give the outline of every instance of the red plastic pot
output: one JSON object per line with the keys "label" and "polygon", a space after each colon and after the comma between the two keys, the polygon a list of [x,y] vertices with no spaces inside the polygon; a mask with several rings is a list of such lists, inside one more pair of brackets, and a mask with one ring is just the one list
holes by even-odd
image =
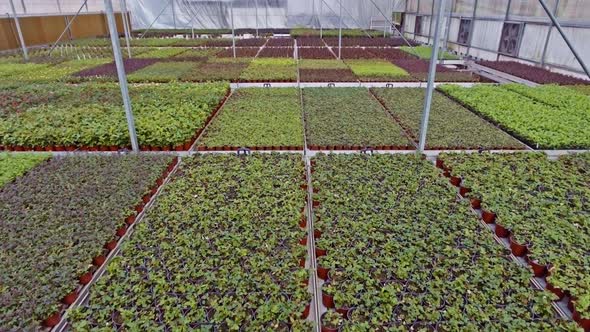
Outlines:
{"label": "red plastic pot", "polygon": [[539,264],[537,261],[531,260],[528,262],[532,269],[535,277],[542,278],[546,276],[550,266]]}
{"label": "red plastic pot", "polygon": [[451,175],[450,171],[448,170],[444,170],[443,175],[443,176],[448,177],[452,176]]}
{"label": "red plastic pot", "polygon": [[346,307],[336,308],[336,312],[340,313],[345,319],[349,319],[349,312],[353,309],[351,308]]}
{"label": "red plastic pot", "polygon": [[304,246],[307,245],[308,240],[307,236],[299,240],[299,244]]}
{"label": "red plastic pot", "polygon": [[143,211],[144,207],[144,205],[145,204],[141,203],[139,204],[135,207],[135,211],[138,213],[141,213],[139,212]]}
{"label": "red plastic pot", "polygon": [[335,308],[334,299],[333,301],[333,296],[327,294],[323,292],[322,293],[322,302],[326,308]]}
{"label": "red plastic pot", "polygon": [[462,187],[462,185],[459,190],[460,195],[463,197],[465,197],[467,193],[471,192],[471,189],[466,187]]}
{"label": "red plastic pot", "polygon": [[75,151],[76,148],[73,146],[68,146],[64,149],[69,152]]}
{"label": "red plastic pot", "polygon": [[[321,328],[321,332],[338,332],[342,330],[342,326],[336,327],[337,328],[332,327],[328,327],[323,325],[323,315],[326,313],[322,314],[322,318],[320,318]],[[345,316],[344,318],[346,318]]]}
{"label": "red plastic pot", "polygon": [[61,316],[59,312],[53,314],[44,320],[42,323],[43,326],[51,328],[59,324]]}
{"label": "red plastic pot", "polygon": [[35,146],[33,149],[33,150],[38,152],[40,151],[44,151],[44,148],[39,146]]}
{"label": "red plastic pot", "polygon": [[320,266],[317,266],[317,275],[320,279],[325,280],[329,279],[328,278],[329,268],[325,268]]}
{"label": "red plastic pot", "polygon": [[78,297],[78,295],[77,291],[73,291],[65,296],[64,297],[61,302],[69,306],[70,305],[74,303]]}
{"label": "red plastic pot", "polygon": [[495,222],[496,218],[496,214],[490,211],[482,211],[482,217],[483,221],[487,224],[492,224]]}
{"label": "red plastic pot", "polygon": [[472,208],[475,209],[481,209],[481,200],[474,198],[473,198],[470,200]]}
{"label": "red plastic pot", "polygon": [[461,183],[462,179],[459,177],[451,176],[450,179],[450,183],[454,186],[459,187]]}
{"label": "red plastic pot", "polygon": [[440,159],[437,158],[436,161],[436,167],[442,169],[444,168],[444,162]]}
{"label": "red plastic pot", "polygon": [[303,268],[305,268],[305,262],[306,262],[305,258],[301,258],[299,262],[299,266]]}
{"label": "red plastic pot", "polygon": [[316,257],[326,256],[325,255],[327,254],[327,250],[318,248],[316,248]]}
{"label": "red plastic pot", "polygon": [[106,249],[109,251],[111,251],[115,249],[117,245],[117,241],[116,240],[112,240],[112,241],[107,242],[104,247]]}
{"label": "red plastic pot", "polygon": [[135,215],[131,215],[126,218],[125,222],[129,225],[133,224],[136,220],[136,216]]}
{"label": "red plastic pot", "polygon": [[88,272],[79,277],[79,282],[80,284],[85,285],[89,284],[92,279],[92,273],[90,272]]}
{"label": "red plastic pot", "polygon": [[556,287],[552,284],[548,282],[547,283],[545,288],[554,294],[559,298],[559,300],[563,299],[565,296],[565,292],[561,289],[558,287]]}
{"label": "red plastic pot", "polygon": [[109,149],[111,152],[115,152],[118,151],[119,148],[117,147],[119,146],[113,145],[109,147]]}
{"label": "red plastic pot", "polygon": [[511,231],[503,226],[499,224],[496,224],[495,230],[495,234],[499,237],[502,238],[506,238],[510,236],[511,235]]}
{"label": "red plastic pot", "polygon": [[142,197],[142,201],[146,204],[150,201],[151,197],[151,195],[147,194]]}
{"label": "red plastic pot", "polygon": [[117,228],[116,235],[120,237],[121,237],[125,235],[127,231],[127,227],[125,226],[123,226],[118,229]]}
{"label": "red plastic pot", "polygon": [[189,150],[192,144],[191,142],[186,142],[183,146],[183,150]]}
{"label": "red plastic pot", "polygon": [[312,204],[313,208],[316,208],[320,206],[320,202],[315,200],[314,199]]}
{"label": "red plastic pot", "polygon": [[322,235],[321,231],[317,230],[314,230],[314,239],[317,239],[321,238],[321,233]]}
{"label": "red plastic pot", "polygon": [[528,253],[528,249],[527,245],[518,243],[514,240],[513,236],[510,236],[509,241],[510,239],[510,248],[512,252],[512,254],[518,257],[522,257],[526,255]]}
{"label": "red plastic pot", "polygon": [[309,317],[310,310],[310,306],[309,304],[304,308],[301,318],[303,319],[307,319],[308,315]]}
{"label": "red plastic pot", "polygon": [[300,223],[299,221],[299,226],[302,228],[306,228],[307,226],[307,220],[305,216],[301,216]]}
{"label": "red plastic pot", "polygon": [[106,257],[104,255],[100,255],[93,258],[93,265],[97,266],[98,267],[102,266],[105,262],[106,261]]}

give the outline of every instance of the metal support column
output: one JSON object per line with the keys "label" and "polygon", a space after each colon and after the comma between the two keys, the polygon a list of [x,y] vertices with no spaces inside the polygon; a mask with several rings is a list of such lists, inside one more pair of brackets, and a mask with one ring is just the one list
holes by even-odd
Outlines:
{"label": "metal support column", "polygon": [[[419,153],[423,152],[425,148],[429,117],[432,101],[436,71],[437,59],[437,54],[439,47],[441,26],[446,0],[438,0],[439,4],[436,19],[434,38],[430,62],[429,69],[428,81],[425,98],[424,107],[421,123],[420,135],[418,151]],[[433,6],[434,8],[434,1]]]}
{"label": "metal support column", "polygon": [[265,28],[268,29],[269,29],[268,20],[268,6],[269,8],[268,2],[269,1],[265,0]]}
{"label": "metal support column", "polygon": [[320,28],[320,38],[323,38],[323,28],[321,18],[322,20],[323,12],[323,5],[322,7],[323,1],[321,0],[319,3],[319,15],[318,20]]}
{"label": "metal support column", "polygon": [[478,0],[475,0],[473,9],[471,22],[470,25],[469,38],[468,42],[466,55],[469,56],[470,56],[470,52],[473,38],[473,31],[476,15],[477,14]]}
{"label": "metal support column", "polygon": [[544,0],[539,0],[540,3],[545,11],[568,46],[588,77],[590,78],[590,72],[585,63],[581,57],[578,53],[574,46],[566,35],[557,19],[550,10]]}
{"label": "metal support column", "polygon": [[[545,42],[541,59],[541,66],[544,66],[545,64],[546,55],[551,35],[554,26],[552,23],[549,27],[547,35]],[[556,15],[559,7],[560,0],[556,0],[554,10],[554,15]]]}
{"label": "metal support column", "polygon": [[338,59],[341,59],[342,40],[342,1],[339,1],[339,9],[340,7],[339,14],[339,44],[338,55]]}
{"label": "metal support column", "polygon": [[125,14],[125,20],[127,25],[127,29],[129,34],[129,39],[132,40],[133,38],[132,32],[132,28],[130,22],[129,10],[128,10],[126,0],[123,0],[123,6],[124,6],[123,10]]}
{"label": "metal support column", "polygon": [[27,61],[29,60],[28,52],[25,43],[17,13],[16,12],[13,2],[13,0],[9,0],[12,12],[18,35],[19,40],[23,53],[24,60]]}
{"label": "metal support column", "polygon": [[256,36],[258,39],[259,35],[259,30],[258,13],[258,0],[254,0],[255,2],[255,10],[256,26]]}
{"label": "metal support column", "polygon": [[126,1],[124,0],[120,0],[121,12],[123,24],[125,38],[128,55],[128,58],[132,58],[132,55],[130,45],[130,32],[128,23],[126,17],[127,19]]}
{"label": "metal support column", "polygon": [[233,1],[230,1],[230,10],[231,20],[232,38],[232,43],[233,57],[236,58],[236,54],[235,37],[234,20]]}
{"label": "metal support column", "polygon": [[175,5],[175,0],[171,0],[171,5],[173,20],[173,25],[175,31],[177,27],[176,20]]}
{"label": "metal support column", "polygon": [[134,121],[128,89],[127,83],[127,79],[124,67],[117,30],[115,18],[112,6],[112,0],[104,0],[105,8],[110,34],[117,71],[119,82],[126,115],[132,148],[134,152],[139,152],[139,147],[137,139]]}
{"label": "metal support column", "polygon": [[[390,0],[388,3],[388,15],[391,16],[392,16],[392,1],[394,0]],[[384,25],[383,38],[385,38],[387,33],[387,20],[385,20]]]}
{"label": "metal support column", "polygon": [[70,19],[66,27],[52,46],[50,50],[49,51],[49,56],[58,44],[61,39],[67,31],[69,31],[71,25],[80,13],[83,7],[86,5],[87,1],[88,0],[85,0],[77,12],[71,20]]}

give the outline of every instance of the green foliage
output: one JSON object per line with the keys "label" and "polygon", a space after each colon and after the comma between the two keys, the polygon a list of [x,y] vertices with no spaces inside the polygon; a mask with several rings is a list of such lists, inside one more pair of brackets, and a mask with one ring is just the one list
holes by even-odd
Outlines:
{"label": "green foliage", "polygon": [[211,147],[220,147],[224,146],[241,147],[276,146],[303,146],[303,133],[299,95],[298,90],[293,88],[269,89],[252,88],[250,89],[239,89],[232,95],[216,119],[207,130],[200,145]]}
{"label": "green foliage", "polygon": [[239,58],[235,59],[231,58],[210,58],[208,61],[201,65],[193,67],[192,69],[181,76],[179,80],[186,81],[204,82],[207,81],[229,81],[233,82],[237,81],[240,75],[248,65],[250,59]]}
{"label": "green foliage", "polygon": [[303,95],[304,99],[304,110],[307,128],[306,129],[308,144],[323,146],[384,146],[388,145],[403,146],[409,146],[409,142],[403,135],[400,128],[386,113],[378,102],[371,97],[367,89],[361,88],[306,88]]}
{"label": "green foliage", "polygon": [[585,95],[590,96],[590,85],[575,85],[571,86],[567,86],[567,87]]}
{"label": "green foliage", "polygon": [[[90,84],[77,86],[61,86],[63,96],[48,103],[32,107],[17,113],[11,113],[0,119],[0,144],[8,146],[24,146],[28,147],[57,145],[64,146],[129,146],[129,139],[125,115],[122,106],[119,89],[116,84]],[[204,124],[206,119],[226,93],[228,86],[223,83],[194,85],[173,83],[165,85],[137,86],[130,89],[138,139],[141,145],[164,147],[177,146],[189,141]]]}
{"label": "green foliage", "polygon": [[186,51],[188,49],[182,48],[152,48],[154,49],[150,49],[145,52],[143,52],[136,57],[141,58],[160,58],[164,59],[177,56],[182,55],[182,53]]}
{"label": "green foliage", "polygon": [[260,58],[258,59],[254,59],[240,76],[240,79],[246,81],[297,81],[297,64],[294,59],[278,58]]}
{"label": "green foliage", "polygon": [[185,51],[173,57],[176,57],[174,58],[183,57],[189,57],[187,58],[196,57],[210,57],[215,55],[222,50],[218,48],[206,48],[204,49],[188,49]]}
{"label": "green foliage", "polygon": [[0,230],[0,257],[2,261],[0,272],[2,299],[0,310],[0,331],[28,331],[41,330],[40,323],[61,308],[60,300],[79,286],[78,278],[89,270],[94,257],[104,254],[103,246],[114,238],[115,230],[125,224],[125,218],[132,214],[133,209],[151,189],[171,161],[171,156],[128,156],[86,156],[55,158],[48,163],[30,170],[28,174],[3,187],[0,191],[0,219],[2,223]]}
{"label": "green foliage", "polygon": [[201,63],[196,62],[170,62],[158,62],[156,63],[141,69],[129,75],[127,79],[131,82],[160,82],[160,83],[178,80],[182,76],[191,71]]}
{"label": "green foliage", "polygon": [[21,176],[44,161],[50,158],[51,154],[18,154],[0,153],[0,188],[6,184]]}
{"label": "green foliage", "polygon": [[299,266],[299,261],[306,256],[305,248],[298,242],[306,234],[298,225],[306,194],[299,186],[303,183],[304,165],[300,155],[254,154],[247,157],[238,157],[231,155],[209,155],[184,158],[176,175],[123,247],[120,257],[108,265],[108,272],[93,288],[88,302],[72,314],[73,330],[84,331],[113,325],[113,313],[119,313],[122,317],[118,321],[124,330],[205,330],[215,324],[217,329],[227,331],[278,331],[282,323],[293,324],[293,331],[309,331],[313,328],[301,319],[302,312],[311,299],[311,295],[301,283],[309,277],[307,271]]}
{"label": "green foliage", "polygon": [[429,162],[416,155],[380,155],[366,156],[358,155],[320,155],[314,160],[313,187],[318,190],[313,199],[321,203],[314,211],[314,225],[322,234],[316,241],[317,248],[327,249],[327,255],[319,258],[318,265],[336,272],[336,278],[322,286],[323,293],[329,285],[337,309],[343,307],[354,308],[350,319],[344,322],[343,331],[378,331],[383,326],[396,326],[405,331],[416,331],[436,329],[447,331],[554,331],[577,330],[575,322],[561,322],[554,318],[550,293],[534,290],[530,285],[530,272],[503,257],[503,248],[495,242],[488,229],[479,223],[466,202],[457,202],[456,192]]}
{"label": "green foliage", "polygon": [[[488,123],[466,109],[436,91],[433,97],[429,120],[427,140],[427,147],[431,149],[459,149],[468,148],[475,149],[480,148],[491,149],[514,148],[525,148],[519,142],[507,134]],[[425,94],[425,89],[419,88],[398,88],[394,89],[382,88],[372,90],[375,94],[410,133],[414,139],[418,138],[419,134]]]}
{"label": "green foliage", "polygon": [[[131,42],[131,46],[150,47],[160,47],[171,46],[178,42],[181,39],[173,38],[146,38],[138,39],[140,38],[135,38],[130,41]],[[121,39],[121,44],[125,43],[124,38],[122,41]]]}
{"label": "green foliage", "polygon": [[[438,88],[471,107],[477,112],[503,127],[507,131],[524,140],[534,147],[545,149],[557,149],[586,148],[590,147],[590,114],[588,108],[555,107],[532,99],[499,86],[480,85],[470,88],[465,88],[445,85]],[[572,104],[567,102],[552,101],[563,105]]]}
{"label": "green foliage", "polygon": [[329,60],[319,59],[315,60],[311,59],[300,59],[299,62],[299,68],[302,69],[348,69],[348,66],[341,60]]}
{"label": "green foliage", "polygon": [[[400,49],[412,55],[416,55],[420,58],[430,60],[432,53],[432,46],[417,46],[413,47],[405,46],[401,46]],[[445,51],[439,50],[438,59],[451,60],[457,60],[460,58],[453,54],[449,53]]]}
{"label": "green foliage", "polygon": [[530,255],[541,264],[551,263],[553,267],[548,280],[556,286],[570,291],[579,303],[575,308],[585,317],[590,317],[590,258],[586,253],[587,245],[590,241],[590,203],[587,198],[590,197],[590,174],[588,170],[590,163],[590,154],[564,156],[557,161],[550,161],[543,153],[484,154],[446,154],[440,156],[446,167],[450,167],[452,175],[464,178],[465,186],[472,188],[470,196],[481,199],[483,209],[497,213],[497,223],[511,229],[518,243],[532,242]]}
{"label": "green foliage", "polygon": [[110,62],[106,59],[87,59],[85,60],[71,60],[53,65],[49,64],[37,64],[33,63],[19,64],[0,64],[0,80],[5,80],[31,82],[46,82],[64,80],[70,75],[81,70]]}
{"label": "green foliage", "polygon": [[345,60],[345,62],[356,76],[362,81],[373,81],[377,80],[386,81],[410,81],[414,79],[403,69],[394,65],[387,61],[383,60],[373,59],[368,60],[362,59],[357,60]]}

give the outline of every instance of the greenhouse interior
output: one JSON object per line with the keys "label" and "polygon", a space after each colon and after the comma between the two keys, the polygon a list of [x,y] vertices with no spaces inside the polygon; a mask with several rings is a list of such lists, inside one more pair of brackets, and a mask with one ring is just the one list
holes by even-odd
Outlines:
{"label": "greenhouse interior", "polygon": [[303,331],[326,332],[412,331],[590,331],[590,1],[577,0],[3,0],[0,9],[0,137],[0,331]]}

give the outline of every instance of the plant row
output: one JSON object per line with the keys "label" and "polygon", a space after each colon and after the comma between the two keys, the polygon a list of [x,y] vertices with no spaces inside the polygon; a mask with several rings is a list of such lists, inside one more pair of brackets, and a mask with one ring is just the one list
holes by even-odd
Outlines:
{"label": "plant row", "polygon": [[[79,149],[86,150],[109,150],[113,151],[130,146],[129,135],[118,86],[111,84],[90,84],[74,86],[68,85],[52,87],[65,95],[46,104],[36,102],[25,110],[18,112],[10,111],[0,119],[0,145],[9,150],[53,150],[58,151]],[[130,92],[138,140],[143,150],[186,150],[211,118],[229,92],[227,84],[221,83],[212,83],[196,85],[174,83],[165,85],[150,85],[131,87]],[[22,92],[26,98],[29,88],[11,89],[12,99],[19,99]],[[52,95],[49,87],[38,89]]]}
{"label": "plant row", "polygon": [[269,89],[251,88],[244,88],[234,92],[219,114],[208,128],[199,143],[199,149],[234,150],[240,147],[267,149],[303,149],[303,130],[299,91],[294,88]]}
{"label": "plant row", "polygon": [[16,179],[0,189],[0,217],[3,221],[0,228],[2,267],[0,274],[3,290],[0,300],[0,330],[37,330],[41,325],[51,327],[57,324],[64,309],[75,301],[82,286],[90,281],[95,270],[105,262],[105,256],[116,247],[118,239],[126,233],[128,224],[135,220],[135,214],[142,211],[144,205],[155,192],[170,164],[172,157],[158,156],[87,156],[53,159],[48,163],[30,170],[26,175]]}
{"label": "plant row", "polygon": [[500,246],[496,244],[486,228],[480,225],[465,202],[457,201],[455,192],[432,165],[418,156],[410,155],[320,155],[312,161],[314,189],[318,191],[313,197],[318,259],[318,276],[326,281],[321,288],[323,304],[329,309],[321,318],[322,331],[478,331],[482,330],[497,331],[577,331],[576,323],[556,320],[551,305],[552,293],[534,290],[530,285],[530,273],[509,260]]}
{"label": "plant row", "polygon": [[18,177],[22,176],[35,167],[39,165],[44,161],[48,160],[51,156],[47,154],[18,154],[0,153],[0,188],[9,183]]}
{"label": "plant row", "polygon": [[[429,118],[426,145],[428,149],[523,149],[523,145],[506,133],[485,121],[460,105],[435,91],[432,100],[432,104]],[[419,138],[425,93],[425,88],[398,88],[394,89],[382,88],[375,88],[370,90],[391,114],[395,117],[402,126],[411,136],[415,140]]]}
{"label": "plant row", "polygon": [[309,312],[311,296],[307,289],[308,273],[303,266],[307,250],[298,242],[306,235],[299,225],[305,203],[306,192],[299,187],[305,182],[303,161],[299,155],[255,154],[250,156],[208,155],[185,159],[173,178],[130,238],[122,247],[120,255],[107,267],[107,272],[92,289],[88,303],[70,313],[69,319],[76,331],[94,330],[108,326],[115,329],[132,330],[267,331],[310,331],[312,327],[304,320]]}
{"label": "plant row", "polygon": [[303,92],[303,108],[306,126],[306,135],[310,149],[361,149],[368,146],[383,149],[408,149],[411,145],[402,133],[402,129],[388,115],[378,102],[369,93],[367,89],[361,88],[305,88]]}
{"label": "plant row", "polygon": [[541,84],[577,85],[575,84],[584,85],[590,84],[590,81],[581,79],[571,76],[550,71],[546,69],[539,67],[511,61],[480,61],[478,63],[484,66],[510,74],[527,80]]}
{"label": "plant row", "polygon": [[[565,149],[586,148],[590,147],[590,120],[588,108],[557,107],[549,105],[547,101],[543,103],[522,95],[523,91],[514,92],[499,86],[478,85],[471,88],[464,88],[456,86],[440,86],[440,90],[461,102],[465,106],[487,118],[512,134],[526,142],[533,147],[547,149]],[[534,88],[526,88],[518,88],[533,93]]]}
{"label": "plant row", "polygon": [[584,325],[586,329],[590,329],[590,261],[586,247],[590,239],[590,204],[587,199],[590,195],[588,168],[590,164],[590,154],[564,156],[557,161],[550,161],[543,153],[497,154],[475,154],[477,155],[451,154],[440,156],[442,165],[455,183],[463,187],[464,195],[470,199],[476,207],[482,209],[484,222],[496,224],[496,234],[500,237],[509,238],[513,255],[526,257],[536,276],[547,278],[547,287],[561,299],[568,295],[570,308],[574,313],[574,318]]}

